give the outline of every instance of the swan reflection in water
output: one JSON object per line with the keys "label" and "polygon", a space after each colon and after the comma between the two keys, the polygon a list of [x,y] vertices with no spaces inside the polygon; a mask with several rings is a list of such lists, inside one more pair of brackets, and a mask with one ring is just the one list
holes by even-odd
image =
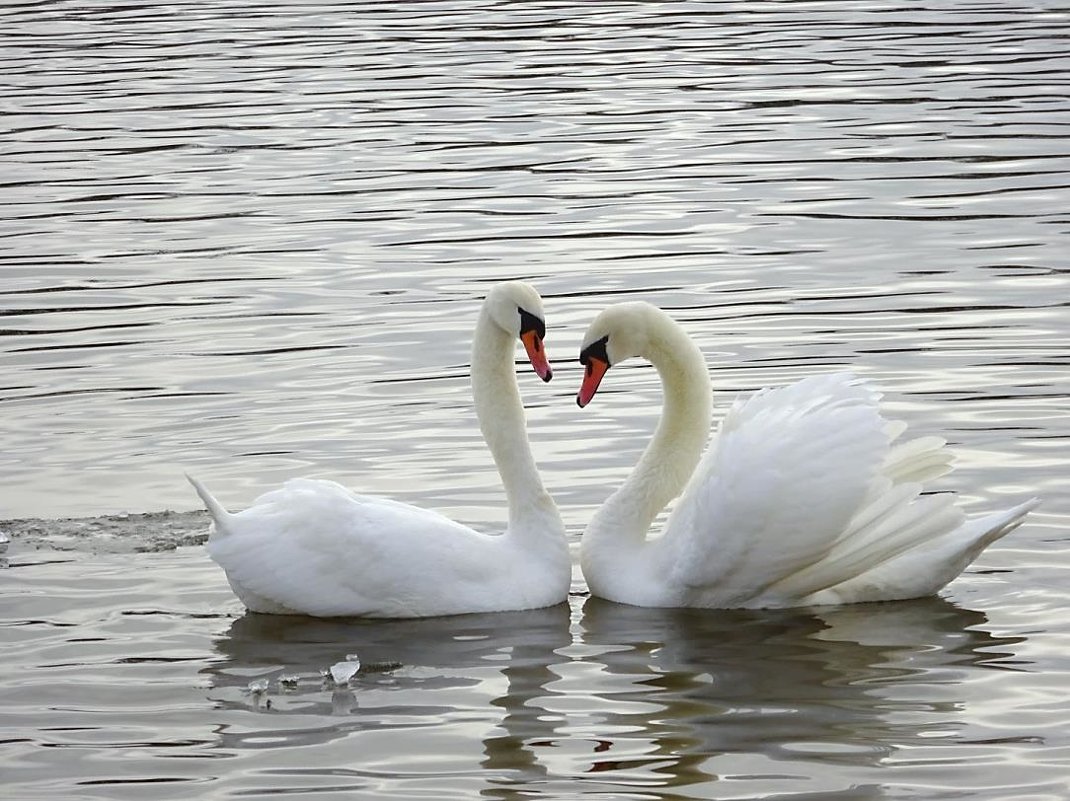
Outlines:
{"label": "swan reflection in water", "polygon": [[968,675],[979,667],[1000,667],[1021,638],[997,638],[983,628],[986,617],[936,597],[892,603],[771,611],[662,610],[625,606],[590,598],[584,603],[580,637],[587,645],[605,645],[606,651],[586,659],[601,668],[598,692],[625,707],[643,702],[635,711],[593,713],[584,727],[592,743],[589,770],[602,773],[604,781],[624,781],[675,787],[739,777],[769,775],[762,792],[799,792],[801,778],[815,781],[808,788],[833,798],[838,786],[849,789],[875,780],[869,770],[905,746],[931,743],[924,730],[926,723],[952,724],[969,699]]}
{"label": "swan reflection in water", "polygon": [[[228,689],[216,703],[224,709],[252,709],[258,702],[239,692],[252,678],[297,675],[302,679],[295,689],[269,696],[272,729],[225,734],[221,746],[241,748],[246,737],[260,743],[267,737],[288,744],[333,740],[359,730],[446,725],[460,713],[471,717],[473,708],[493,726],[496,715],[484,715],[487,704],[506,710],[503,725],[507,734],[532,722],[539,727],[539,737],[554,734],[539,717],[538,705],[526,706],[556,677],[551,667],[562,659],[554,653],[572,642],[569,605],[561,604],[543,609],[434,618],[391,620],[345,619],[245,614],[214,645],[223,658],[207,668],[213,687]],[[353,653],[359,656],[363,667],[349,687],[326,693],[319,671]],[[327,728],[319,721],[287,727],[278,717],[289,715],[303,716],[348,715]],[[488,750],[506,757],[501,737],[488,735]]]}
{"label": "swan reflection in water", "polygon": [[[375,746],[375,733],[401,729],[414,752],[436,747],[446,737],[468,741],[463,758],[469,765],[480,745],[485,797],[518,798],[534,783],[547,792],[575,792],[578,780],[587,792],[621,792],[641,786],[648,791],[730,780],[761,784],[766,792],[782,792],[800,782],[830,798],[847,788],[874,783],[871,797],[880,797],[879,781],[869,770],[905,747],[931,744],[925,727],[954,725],[972,696],[968,683],[979,668],[1003,668],[1020,639],[996,637],[984,629],[985,616],[937,598],[811,610],[745,611],[647,609],[576,597],[573,604],[521,612],[396,621],[341,620],[244,615],[215,643],[221,659],[208,668],[219,708],[250,710],[257,703],[238,691],[253,678],[297,673],[304,678],[295,690],[270,696],[272,707],[256,718],[264,727],[222,728],[220,748],[263,748],[266,741],[288,746],[335,741],[358,733],[365,736],[358,749],[347,747],[346,771],[359,776],[370,761],[380,777],[386,760],[401,770],[406,755]],[[354,651],[365,665],[351,689],[325,691],[318,672]],[[322,753],[322,770],[337,770],[329,753]]]}

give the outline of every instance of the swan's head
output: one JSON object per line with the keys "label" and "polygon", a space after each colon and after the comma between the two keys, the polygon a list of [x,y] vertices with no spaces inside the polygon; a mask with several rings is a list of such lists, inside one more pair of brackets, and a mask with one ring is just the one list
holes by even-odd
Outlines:
{"label": "swan's head", "polygon": [[632,302],[613,305],[601,312],[590,325],[584,337],[579,359],[585,370],[583,381],[577,397],[577,404],[582,408],[592,400],[603,377],[609,368],[629,358],[648,355],[650,344],[650,333],[668,316],[656,307],[644,302]]}
{"label": "swan's head", "polygon": [[547,383],[552,377],[552,371],[547,359],[543,345],[545,334],[545,318],[542,299],[538,292],[529,284],[517,281],[496,284],[487,295],[485,306],[494,322],[511,336],[518,336],[525,348],[529,360],[538,376]]}

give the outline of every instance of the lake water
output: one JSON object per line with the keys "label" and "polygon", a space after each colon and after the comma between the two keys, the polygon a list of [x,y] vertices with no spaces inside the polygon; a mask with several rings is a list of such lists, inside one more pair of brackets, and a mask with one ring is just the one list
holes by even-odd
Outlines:
{"label": "lake water", "polygon": [[[0,582],[4,667],[0,683],[0,778],[10,799],[258,798],[291,794],[327,799],[1065,799],[1070,793],[1070,357],[1070,12],[1057,2],[632,2],[170,3],[137,5],[65,1],[0,6],[0,184],[0,528],[12,536]],[[520,372],[536,456],[575,540],[599,502],[623,479],[654,427],[661,398],[655,372],[644,364],[620,368],[588,409],[576,408],[577,349],[588,320],[608,303],[640,297],[671,310],[704,349],[723,410],[737,393],[847,366],[880,384],[890,413],[953,443],[959,468],[941,483],[978,514],[1038,494],[1045,504],[934,600],[775,614],[640,610],[589,600],[578,577],[570,605],[526,613],[401,622],[324,621],[247,616],[199,544],[206,524],[182,471],[194,472],[233,510],[292,475],[317,476],[433,508],[489,531],[503,522],[504,499],[470,407],[468,346],[479,302],[491,282],[517,277],[533,281],[546,298],[553,383]],[[319,671],[355,652],[364,665],[348,688],[326,686]]]}

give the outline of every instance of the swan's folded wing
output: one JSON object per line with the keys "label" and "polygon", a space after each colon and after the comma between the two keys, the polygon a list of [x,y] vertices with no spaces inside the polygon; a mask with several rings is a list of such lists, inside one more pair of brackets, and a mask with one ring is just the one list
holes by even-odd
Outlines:
{"label": "swan's folded wing", "polygon": [[782,603],[766,594],[773,584],[823,558],[866,499],[867,492],[888,451],[888,428],[878,411],[879,395],[849,373],[813,377],[781,389],[765,390],[735,404],[668,521],[662,545],[672,554],[672,578],[690,604],[708,606],[776,606]]}
{"label": "swan's folded wing", "polygon": [[[231,583],[281,608],[309,615],[405,615],[416,594],[425,605],[436,579],[452,569],[479,571],[479,561],[465,559],[463,552],[479,534],[435,512],[389,500],[359,495],[333,482],[298,479],[261,497],[248,509],[232,517],[225,535],[211,538],[208,553],[226,570]],[[450,575],[451,579],[476,582],[480,577]]]}

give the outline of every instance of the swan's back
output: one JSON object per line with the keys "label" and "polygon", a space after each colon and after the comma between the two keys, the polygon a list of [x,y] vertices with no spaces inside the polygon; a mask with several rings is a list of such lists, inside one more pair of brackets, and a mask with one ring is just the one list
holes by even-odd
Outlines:
{"label": "swan's back", "polygon": [[318,616],[411,617],[498,610],[507,602],[519,609],[556,603],[565,571],[549,548],[545,559],[531,558],[505,536],[484,535],[433,511],[382,498],[362,496],[332,481],[295,479],[258,498],[249,508],[218,522],[206,550],[223,567],[236,594],[251,610],[276,613],[297,612]]}

